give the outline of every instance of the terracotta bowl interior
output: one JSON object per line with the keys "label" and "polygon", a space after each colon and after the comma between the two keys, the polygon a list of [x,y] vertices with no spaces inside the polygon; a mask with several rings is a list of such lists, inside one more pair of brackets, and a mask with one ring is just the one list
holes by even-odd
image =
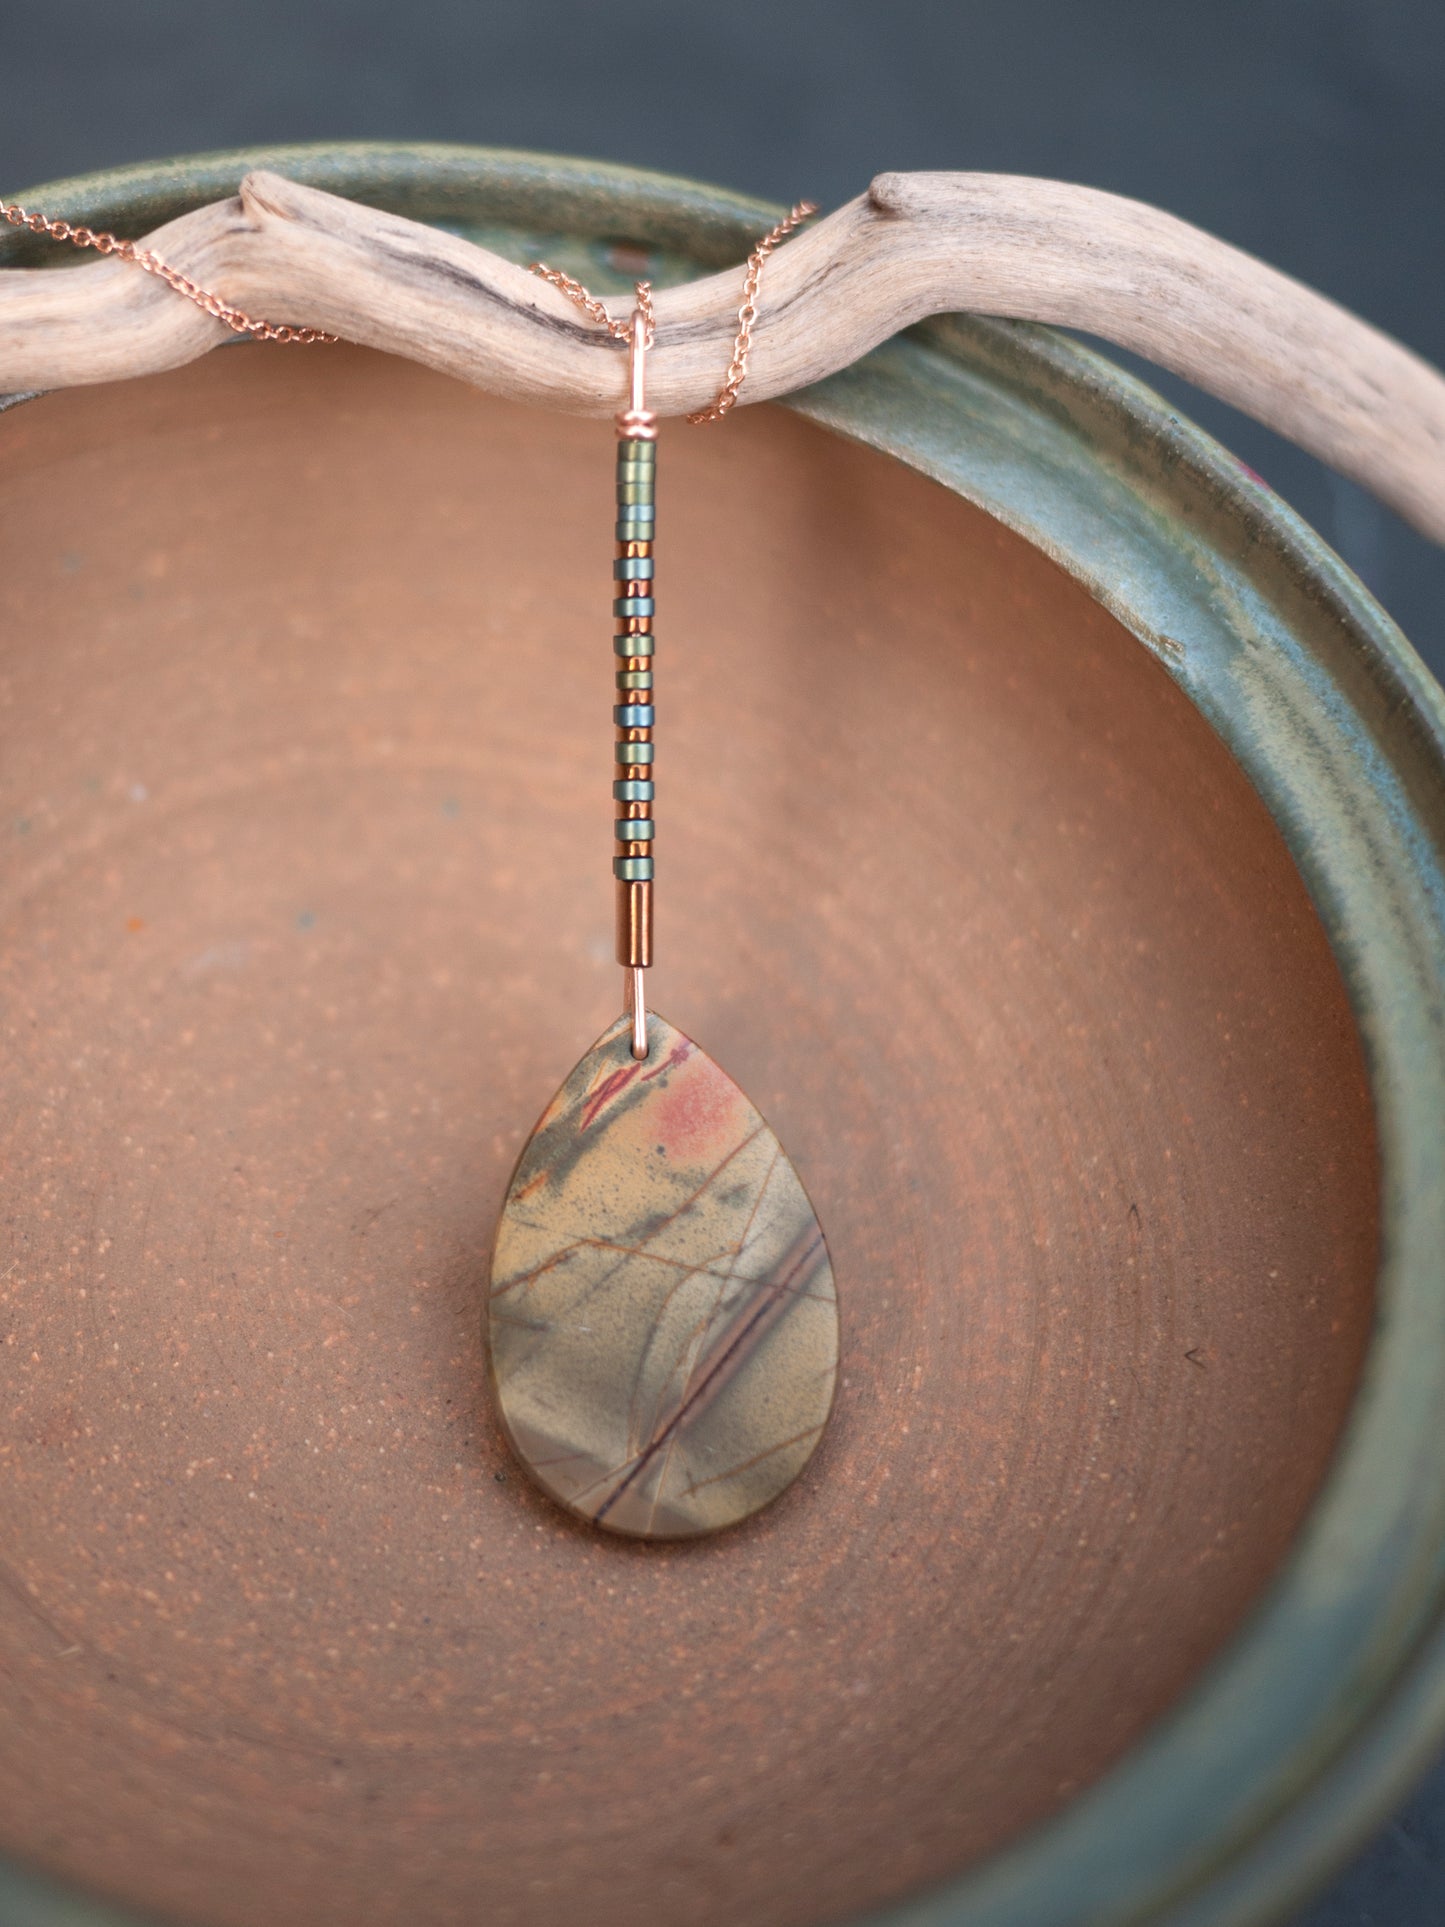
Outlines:
{"label": "terracotta bowl interior", "polygon": [[1363,1056],[1332,954],[1280,836],[1230,756],[1148,653],[1048,559],[927,479],[771,408],[664,440],[660,516],[659,1008],[709,1049],[760,1105],[796,1162],[829,1234],[844,1310],[845,1378],[829,1435],[803,1482],[750,1526],[693,1548],[641,1549],[573,1526],[516,1474],[488,1408],[478,1326],[494,1217],[519,1146],[559,1081],[619,1008],[610,929],[610,430],[510,406],[366,352],[244,348],[160,379],[40,399],[1,421],[3,792],[4,1537],[0,1570],[0,1850],[147,1913],[203,1923],[814,1923],[935,1883],[1057,1809],[1115,1762],[1238,1628],[1283,1558],[1330,1461],[1368,1337],[1377,1246],[1377,1165]]}

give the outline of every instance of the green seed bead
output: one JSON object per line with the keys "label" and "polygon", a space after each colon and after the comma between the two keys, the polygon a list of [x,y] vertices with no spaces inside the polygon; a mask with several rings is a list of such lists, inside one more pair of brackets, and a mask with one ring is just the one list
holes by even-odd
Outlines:
{"label": "green seed bead", "polygon": [[617,764],[625,766],[636,765],[650,765],[654,759],[654,745],[649,742],[622,742],[615,745],[615,760]]}
{"label": "green seed bead", "polygon": [[617,671],[616,676],[616,685],[619,691],[650,690],[653,685],[653,672],[649,669],[637,671]]}
{"label": "green seed bead", "polygon": [[641,779],[620,779],[613,782],[612,791],[614,799],[619,802],[651,802],[655,794],[655,785],[651,780]]}
{"label": "green seed bead", "polygon": [[652,879],[654,872],[654,863],[652,857],[620,857],[613,859],[614,874],[617,879],[627,881],[642,881]]}
{"label": "green seed bead", "polygon": [[631,819],[618,819],[615,824],[616,840],[623,843],[636,841],[649,842],[654,840],[654,824],[651,818],[635,818]]}
{"label": "green seed bead", "polygon": [[648,466],[655,466],[657,445],[655,440],[629,439],[620,439],[617,444],[617,457],[619,464],[623,462],[636,463]]}
{"label": "green seed bead", "polygon": [[614,636],[614,652],[620,656],[640,658],[650,656],[654,653],[654,636],[650,633],[621,633]]}
{"label": "green seed bead", "polygon": [[650,556],[619,557],[614,564],[614,578],[621,582],[650,582],[653,576],[654,558]]}

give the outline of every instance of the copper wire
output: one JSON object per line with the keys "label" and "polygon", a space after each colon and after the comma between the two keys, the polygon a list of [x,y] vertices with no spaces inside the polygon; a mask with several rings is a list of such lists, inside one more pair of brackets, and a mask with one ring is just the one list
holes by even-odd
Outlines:
{"label": "copper wire", "polygon": [[648,1056],[648,1044],[644,987],[644,968],[639,966],[629,968],[625,975],[625,1007],[632,1020],[631,1054],[635,1060],[642,1061]]}

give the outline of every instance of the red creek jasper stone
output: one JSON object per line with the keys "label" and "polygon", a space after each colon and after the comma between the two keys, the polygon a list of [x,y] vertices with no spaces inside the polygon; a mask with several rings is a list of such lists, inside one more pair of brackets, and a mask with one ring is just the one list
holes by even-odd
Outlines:
{"label": "red creek jasper stone", "polygon": [[818,1443],[833,1401],[838,1363],[837,1298],[824,1236],[800,1181],[779,1143],[747,1097],[695,1043],[650,1012],[648,1058],[634,1061],[626,1016],[609,1029],[569,1076],[522,1153],[504,1205],[494,1248],[488,1318],[491,1374],[502,1421],[519,1459],[544,1491],[577,1515],[614,1532],[650,1538],[692,1537],[732,1525],[770,1502],[798,1476]]}

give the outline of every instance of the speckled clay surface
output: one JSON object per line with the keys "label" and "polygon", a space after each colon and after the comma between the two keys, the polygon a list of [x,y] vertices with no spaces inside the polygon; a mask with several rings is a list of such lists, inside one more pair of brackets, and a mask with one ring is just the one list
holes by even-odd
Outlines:
{"label": "speckled clay surface", "polygon": [[668,442],[668,810],[656,990],[777,1131],[828,1233],[847,1340],[835,1409],[807,1472],[754,1520],[692,1544],[637,1545],[574,1521],[523,1479],[493,1415],[480,1336],[497,1211],[540,1104],[617,1008],[609,860],[611,436],[358,351],[234,348],[160,380],[48,397],[0,418],[3,664],[0,1166],[4,1173],[0,1847],[92,1889],[203,1927],[449,1923],[802,1927],[935,1883],[1067,1802],[1133,1746],[1256,1608],[1330,1465],[1370,1323],[1378,1245],[1373,1122],[1363,1056],[1335,960],[1288,850],[1239,765],[1159,663],[1062,569],[942,486],[774,409]]}

